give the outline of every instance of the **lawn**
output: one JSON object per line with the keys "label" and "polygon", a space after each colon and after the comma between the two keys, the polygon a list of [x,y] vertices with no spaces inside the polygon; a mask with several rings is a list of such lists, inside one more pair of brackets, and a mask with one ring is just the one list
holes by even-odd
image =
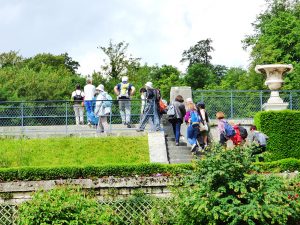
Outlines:
{"label": "lawn", "polygon": [[108,137],[94,138],[72,137],[59,138],[37,139],[0,139],[0,167],[11,167],[34,166],[76,166],[93,165],[116,164],[144,163],[149,161],[149,152],[147,136],[139,136],[137,137]]}

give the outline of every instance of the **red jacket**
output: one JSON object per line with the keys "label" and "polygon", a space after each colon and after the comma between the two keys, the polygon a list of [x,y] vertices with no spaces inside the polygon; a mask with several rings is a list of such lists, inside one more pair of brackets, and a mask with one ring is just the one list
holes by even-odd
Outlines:
{"label": "red jacket", "polygon": [[242,143],[243,139],[240,134],[240,132],[238,126],[239,125],[234,125],[233,127],[235,131],[236,134],[232,137],[230,138],[233,142],[234,145],[240,145]]}

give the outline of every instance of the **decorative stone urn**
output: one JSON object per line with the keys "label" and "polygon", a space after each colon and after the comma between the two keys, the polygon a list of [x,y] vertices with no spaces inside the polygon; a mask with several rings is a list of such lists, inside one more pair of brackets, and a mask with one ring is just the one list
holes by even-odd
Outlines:
{"label": "decorative stone urn", "polygon": [[288,103],[283,102],[279,95],[279,90],[284,82],[282,78],[283,74],[290,72],[293,70],[293,66],[289,64],[271,64],[267,65],[257,65],[254,70],[258,73],[266,74],[267,78],[265,82],[265,85],[267,85],[271,91],[271,93],[270,97],[267,102],[263,106],[263,110],[280,110],[287,109],[288,105]]}

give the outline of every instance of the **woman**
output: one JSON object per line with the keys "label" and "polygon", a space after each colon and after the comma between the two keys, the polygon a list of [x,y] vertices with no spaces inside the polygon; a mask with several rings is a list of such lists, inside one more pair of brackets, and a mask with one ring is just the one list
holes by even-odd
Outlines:
{"label": "woman", "polygon": [[170,123],[172,124],[173,130],[175,137],[176,146],[179,146],[180,130],[182,122],[183,124],[183,119],[186,113],[185,106],[183,103],[184,101],[183,97],[180,95],[179,95],[174,99],[176,100],[172,103],[173,105],[175,110],[175,114],[174,118],[169,120]]}
{"label": "woman", "polygon": [[107,118],[111,112],[111,107],[105,107],[104,102],[103,100],[107,100],[107,92],[104,91],[104,86],[101,84],[95,89],[99,90],[99,93],[96,100],[95,115],[99,117],[98,125],[97,128],[97,132],[101,132],[108,131],[109,125],[108,127]]}
{"label": "woman", "polygon": [[195,105],[193,102],[187,102],[186,107],[188,111],[186,113],[184,119],[187,125],[188,125],[187,132],[187,137],[188,141],[192,147],[191,148],[191,152],[193,152],[196,150],[197,146],[197,138],[199,134],[199,124],[197,124],[193,125],[191,121],[191,114],[194,113],[196,113],[198,117],[199,116]]}
{"label": "woman", "polygon": [[76,90],[72,92],[71,99],[72,102],[73,100],[73,107],[75,115],[76,125],[83,125],[84,123],[84,116],[83,118],[84,110],[83,102],[84,98],[84,94],[82,90],[81,92],[81,87],[78,83],[76,86]]}
{"label": "woman", "polygon": [[205,104],[202,102],[198,102],[197,105],[197,111],[200,116],[201,119],[200,130],[201,137],[203,138],[203,149],[205,149],[206,148],[208,144],[208,140],[209,126],[209,120],[208,115],[205,108]]}
{"label": "woman", "polygon": [[217,112],[216,115],[217,122],[218,126],[218,130],[220,135],[220,139],[219,143],[224,146],[226,146],[226,143],[228,139],[226,138],[225,133],[225,123],[226,123],[228,122],[224,119],[225,117],[225,116],[223,112]]}

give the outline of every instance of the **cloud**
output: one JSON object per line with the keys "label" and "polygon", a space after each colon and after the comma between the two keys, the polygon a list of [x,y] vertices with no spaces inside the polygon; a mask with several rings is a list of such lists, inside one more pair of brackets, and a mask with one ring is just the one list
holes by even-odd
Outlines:
{"label": "cloud", "polygon": [[143,62],[150,64],[170,64],[184,70],[186,66],[179,63],[182,52],[199,41],[208,38],[212,39],[215,50],[212,63],[230,66],[247,66],[248,54],[242,50],[241,40],[252,31],[251,23],[255,20],[256,15],[264,8],[264,0],[230,0],[226,1],[218,0],[205,1],[201,0],[113,0],[109,1],[99,0],[82,1],[78,0],[11,0],[2,0],[2,5],[0,11],[0,28],[2,32],[0,51],[19,50],[23,56],[29,57],[39,53],[46,52],[57,54],[68,52],[70,56],[81,64],[79,71],[84,74],[92,73],[94,70],[98,71],[103,60],[103,56],[97,46],[107,46],[110,38],[116,43],[124,40],[130,44],[128,51],[135,57],[141,57]]}

